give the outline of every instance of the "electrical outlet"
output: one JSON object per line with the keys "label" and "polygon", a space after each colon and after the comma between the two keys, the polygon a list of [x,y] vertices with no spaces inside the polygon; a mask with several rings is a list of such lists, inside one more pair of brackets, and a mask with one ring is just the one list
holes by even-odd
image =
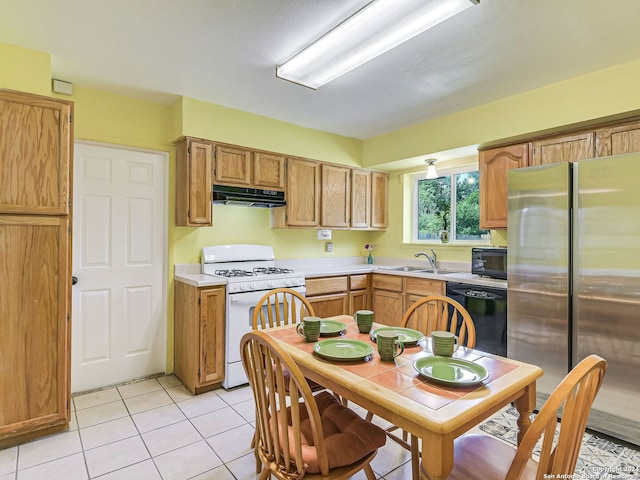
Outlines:
{"label": "electrical outlet", "polygon": [[331,242],[326,242],[325,247],[325,251],[328,252],[332,252],[333,250],[333,243]]}

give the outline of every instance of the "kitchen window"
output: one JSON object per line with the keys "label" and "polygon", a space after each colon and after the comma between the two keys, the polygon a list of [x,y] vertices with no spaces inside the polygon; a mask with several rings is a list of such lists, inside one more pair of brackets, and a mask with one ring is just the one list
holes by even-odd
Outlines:
{"label": "kitchen window", "polygon": [[413,228],[413,242],[428,242],[487,243],[489,236],[489,230],[480,230],[479,221],[479,176],[477,168],[468,168],[450,172],[435,179],[425,179],[423,173],[414,177]]}

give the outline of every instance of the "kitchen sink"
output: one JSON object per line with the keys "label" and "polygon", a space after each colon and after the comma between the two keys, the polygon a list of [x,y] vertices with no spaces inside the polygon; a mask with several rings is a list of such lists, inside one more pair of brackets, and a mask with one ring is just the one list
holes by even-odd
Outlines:
{"label": "kitchen sink", "polygon": [[381,270],[404,272],[429,273],[440,274],[444,275],[449,274],[464,273],[468,273],[463,271],[434,268],[427,268],[416,266],[400,266],[396,267],[381,267]]}
{"label": "kitchen sink", "polygon": [[386,270],[394,271],[407,272],[431,272],[434,270],[430,268],[426,269],[422,267],[412,266],[399,266],[397,267],[381,267],[381,269]]}

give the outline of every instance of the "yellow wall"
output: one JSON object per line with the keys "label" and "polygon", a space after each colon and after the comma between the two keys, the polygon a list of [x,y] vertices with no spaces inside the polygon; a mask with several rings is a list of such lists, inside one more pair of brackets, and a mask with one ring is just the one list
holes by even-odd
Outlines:
{"label": "yellow wall", "polygon": [[48,53],[39,52],[5,44],[0,43],[0,88],[16,90],[42,95],[50,95],[51,89],[51,80],[50,57]]}
{"label": "yellow wall", "polygon": [[[278,258],[337,257],[364,255],[363,243],[375,243],[381,245],[375,255],[411,258],[420,247],[403,244],[402,231],[403,220],[401,172],[394,172],[390,178],[389,231],[376,233],[333,231],[334,253],[324,253],[324,242],[318,241],[314,230],[279,230],[270,228],[269,210],[218,206],[214,207],[214,226],[207,228],[174,227],[175,154],[172,142],[181,135],[189,135],[327,161],[373,168],[391,166],[397,160],[474,144],[488,144],[505,139],[514,139],[530,133],[548,131],[567,124],[577,124],[599,118],[640,110],[640,61],[614,67],[403,129],[364,141],[318,131],[280,121],[187,98],[181,98],[174,105],[166,106],[111,94],[74,85],[75,133],[77,138],[169,152],[168,205],[168,353],[167,369],[171,372],[173,364],[173,266],[177,263],[197,263],[201,246],[236,242],[273,244]],[[50,55],[0,43],[0,87],[47,95],[51,95]],[[468,247],[436,247],[443,260],[468,260]],[[492,232],[492,243],[499,244],[507,238],[503,231]]]}
{"label": "yellow wall", "polygon": [[[179,118],[172,123],[183,130],[173,130],[175,138],[181,135],[197,137],[293,155],[356,166],[361,163],[362,144],[359,140],[306,128],[261,116],[211,104],[197,100],[183,97],[174,108],[174,112]],[[270,211],[265,209],[214,205],[213,213],[213,227],[171,227],[175,251],[175,263],[198,263],[201,246],[234,243],[272,244],[277,258],[339,257],[365,255],[362,246],[366,243],[367,233],[352,231],[333,231],[334,252],[324,253],[324,242],[316,240],[316,230],[286,230],[270,228]]]}
{"label": "yellow wall", "polygon": [[630,116],[640,110],[640,60],[595,72],[467,110],[399,130],[364,141],[364,166],[371,168],[402,159],[473,145],[484,145],[507,139],[514,139],[537,132],[546,132],[567,125],[578,124],[625,113]]}
{"label": "yellow wall", "polygon": [[[567,125],[583,125],[598,119],[613,118],[640,114],[640,61],[635,61],[589,74],[430,121],[425,122],[364,141],[363,152],[363,166],[376,169],[382,165],[392,166],[394,162],[407,158],[472,145],[486,145],[502,141],[523,139],[535,133],[551,132]],[[401,215],[402,187],[399,180],[407,169],[392,174],[390,185],[390,206],[396,217],[390,221],[390,227],[385,233],[378,236],[377,241],[380,245],[380,255],[409,257],[420,247],[403,244]],[[437,245],[435,249],[441,260],[469,262],[470,258],[469,247],[462,247]],[[491,245],[507,245],[506,230],[491,231]]]}

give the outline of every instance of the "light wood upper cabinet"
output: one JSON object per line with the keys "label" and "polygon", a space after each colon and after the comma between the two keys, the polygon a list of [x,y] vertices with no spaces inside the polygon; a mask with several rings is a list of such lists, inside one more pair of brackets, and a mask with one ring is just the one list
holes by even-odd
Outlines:
{"label": "light wood upper cabinet", "polygon": [[226,145],[215,145],[215,155],[214,180],[216,184],[220,184],[240,186],[251,186],[251,163],[252,159],[250,150]]}
{"label": "light wood upper cabinet", "polygon": [[321,201],[321,224],[323,227],[346,228],[350,226],[350,210],[351,168],[331,164],[323,163],[321,166],[321,182],[322,186]]}
{"label": "light wood upper cabinet", "polygon": [[388,194],[389,176],[387,173],[379,172],[371,172],[371,182],[372,186],[371,191],[371,200],[372,204],[371,211],[371,220],[370,227],[376,229],[386,229],[388,225]]}
{"label": "light wood upper cabinet", "polygon": [[596,153],[598,157],[634,153],[640,152],[640,122],[634,122],[629,124],[613,126],[599,129],[596,132]]}
{"label": "light wood upper cabinet", "polygon": [[200,288],[177,281],[175,282],[174,323],[175,374],[180,379],[187,390],[193,394],[200,393],[218,387],[224,378],[225,287],[206,287]]}
{"label": "light wood upper cabinet", "polygon": [[371,172],[366,170],[352,169],[351,174],[351,228],[369,228],[371,217]]}
{"label": "light wood upper cabinet", "polygon": [[44,214],[65,215],[69,213],[71,188],[70,179],[70,161],[72,153],[72,103],[47,97],[10,91],[0,91],[0,213]]}
{"label": "light wood upper cabinet", "polygon": [[214,156],[214,184],[276,190],[280,191],[284,190],[284,156],[276,153],[257,151],[230,145],[216,144]]}
{"label": "light wood upper cabinet", "polygon": [[203,140],[188,138],[183,138],[176,144],[176,197],[175,224],[179,226],[212,226],[212,160],[213,143]]}
{"label": "light wood upper cabinet", "polygon": [[595,155],[595,133],[591,131],[570,135],[565,135],[537,140],[532,142],[533,150],[531,165],[535,166],[556,163],[578,161],[584,159],[593,158]]}
{"label": "light wood upper cabinet", "polygon": [[253,169],[253,185],[259,188],[270,189],[281,191],[285,189],[284,171],[285,159],[283,155],[263,152],[254,152]]}
{"label": "light wood upper cabinet", "polygon": [[294,227],[317,227],[320,223],[320,199],[321,195],[320,164],[314,161],[296,158],[288,158],[286,168],[286,206],[272,209],[272,225],[277,228]]}
{"label": "light wood upper cabinet", "polygon": [[513,168],[519,168],[528,166],[530,143],[525,143],[479,151],[480,202],[480,228],[485,229],[507,228],[507,199],[508,194],[507,183],[508,171]]}

